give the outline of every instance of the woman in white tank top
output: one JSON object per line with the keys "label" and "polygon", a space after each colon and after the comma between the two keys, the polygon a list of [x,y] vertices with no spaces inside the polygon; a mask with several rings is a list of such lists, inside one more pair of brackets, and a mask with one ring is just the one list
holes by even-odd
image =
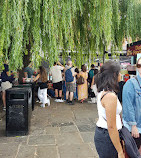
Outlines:
{"label": "woman in white tank top", "polygon": [[95,80],[95,82],[97,86],[98,91],[97,102],[98,114],[99,118],[97,122],[96,127],[94,139],[95,145],[100,158],[124,158],[124,156],[122,148],[120,141],[118,129],[119,130],[122,128],[122,124],[120,116],[121,110],[122,112],[122,107],[116,95],[116,94],[118,90],[118,83],[120,80],[120,66],[117,62],[113,61],[108,61],[101,67],[100,72],[96,75]]}

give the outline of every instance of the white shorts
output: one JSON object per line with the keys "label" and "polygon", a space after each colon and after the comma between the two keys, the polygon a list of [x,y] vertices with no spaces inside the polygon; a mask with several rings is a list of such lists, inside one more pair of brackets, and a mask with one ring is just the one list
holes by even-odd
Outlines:
{"label": "white shorts", "polygon": [[2,82],[1,85],[2,91],[5,92],[5,90],[10,89],[8,88],[12,88],[12,84],[8,81],[4,82]]}

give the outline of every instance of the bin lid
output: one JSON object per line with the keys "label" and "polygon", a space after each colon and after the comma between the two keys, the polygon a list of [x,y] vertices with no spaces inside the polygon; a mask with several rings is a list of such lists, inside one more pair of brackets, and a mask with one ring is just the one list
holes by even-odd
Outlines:
{"label": "bin lid", "polygon": [[13,85],[13,87],[31,87],[33,85],[31,84],[17,84]]}
{"label": "bin lid", "polygon": [[17,87],[13,87],[11,88],[6,90],[6,91],[11,92],[11,91],[15,93],[15,92],[19,93],[20,92],[26,92],[31,90],[31,88],[29,87],[22,87],[24,88]]}

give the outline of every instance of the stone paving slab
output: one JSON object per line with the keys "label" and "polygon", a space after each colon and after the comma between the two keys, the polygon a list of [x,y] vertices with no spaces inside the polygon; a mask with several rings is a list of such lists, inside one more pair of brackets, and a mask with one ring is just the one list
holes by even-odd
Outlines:
{"label": "stone paving slab", "polygon": [[60,117],[62,118],[56,117],[52,118],[50,120],[52,126],[56,126],[57,123],[59,127],[60,126],[61,126],[62,123],[66,123],[73,122],[73,118],[71,117],[72,118],[64,117]]}
{"label": "stone paving slab", "polygon": [[44,129],[35,129],[31,131],[30,130],[30,135],[35,136],[41,135],[45,135],[46,134],[46,130]]}
{"label": "stone paving slab", "polygon": [[76,125],[93,125],[94,124],[93,120],[90,119],[92,118],[82,118],[80,119],[76,119],[75,121]]}
{"label": "stone paving slab", "polygon": [[89,110],[82,110],[84,109],[80,110],[73,111],[76,119],[87,118],[93,118],[94,116],[94,115],[93,111]]}
{"label": "stone paving slab", "polygon": [[64,126],[60,127],[60,132],[63,133],[77,132],[79,132],[77,127],[73,125],[69,125],[71,126]]}
{"label": "stone paving slab", "polygon": [[58,127],[47,127],[45,130],[46,134],[49,135],[59,135],[60,133],[60,128]]}
{"label": "stone paving slab", "polygon": [[80,134],[78,133],[62,133],[61,135],[57,135],[56,138],[57,144],[60,145],[77,144],[79,144],[83,142],[83,141]]}
{"label": "stone paving slab", "polygon": [[58,151],[56,146],[45,146],[43,147],[37,147],[36,154],[35,158],[58,158]]}
{"label": "stone paving slab", "polygon": [[28,146],[29,145],[34,145],[32,146],[41,145],[45,145],[50,144],[51,145],[55,145],[55,139],[53,135],[39,135],[37,136],[29,136]]}
{"label": "stone paving slab", "polygon": [[96,150],[95,145],[94,143],[89,143],[89,145],[93,151],[94,153],[94,158],[99,158],[99,157]]}
{"label": "stone paving slab", "polygon": [[27,146],[23,145],[25,146],[21,145],[19,147],[18,153],[16,157],[17,158],[34,158],[35,151],[35,147],[31,146]]}
{"label": "stone paving slab", "polygon": [[81,134],[81,138],[82,137],[84,142],[87,143],[91,143],[89,142],[93,143],[94,141],[94,133],[92,132],[82,132]]}
{"label": "stone paving slab", "polygon": [[26,144],[27,142],[27,138],[29,137],[25,136],[22,136],[18,137],[20,136],[16,137],[10,137],[2,136],[4,137],[0,137],[0,144],[8,144],[9,142],[12,143],[17,143],[21,144],[19,143]]}
{"label": "stone paving slab", "polygon": [[70,122],[70,119],[67,123],[66,120],[63,121],[53,122],[50,124],[54,127],[57,126],[58,127],[69,126],[74,125],[73,121]]}
{"label": "stone paving slab", "polygon": [[94,152],[93,152],[88,144],[72,144],[68,145],[64,145],[59,147],[59,150],[61,158],[83,158],[94,157]]}
{"label": "stone paving slab", "polygon": [[0,158],[14,158],[16,156],[19,144],[20,143],[13,143],[7,142],[9,143],[1,144],[0,142]]}
{"label": "stone paving slab", "polygon": [[95,125],[97,118],[97,110],[95,104],[88,104],[86,101],[83,105],[77,102],[72,107],[64,103],[56,103],[52,98],[50,107],[41,108],[39,103],[35,105],[35,109],[32,113],[31,121],[31,125],[29,135],[25,136],[15,137],[5,137],[5,113],[0,108],[0,117],[1,115],[0,124],[1,124],[0,129],[0,158],[98,158],[98,157],[93,141]]}
{"label": "stone paving slab", "polygon": [[80,132],[93,132],[95,129],[95,125],[78,125],[78,128]]}

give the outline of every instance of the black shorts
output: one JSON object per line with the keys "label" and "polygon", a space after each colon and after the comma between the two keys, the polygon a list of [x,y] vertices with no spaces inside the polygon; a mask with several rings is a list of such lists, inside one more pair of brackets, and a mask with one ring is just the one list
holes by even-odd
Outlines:
{"label": "black shorts", "polygon": [[135,138],[133,137],[135,141],[138,148],[139,149],[141,145],[141,133],[139,138]]}
{"label": "black shorts", "polygon": [[53,88],[55,89],[62,90],[62,81],[59,81],[61,82],[53,83]]}

